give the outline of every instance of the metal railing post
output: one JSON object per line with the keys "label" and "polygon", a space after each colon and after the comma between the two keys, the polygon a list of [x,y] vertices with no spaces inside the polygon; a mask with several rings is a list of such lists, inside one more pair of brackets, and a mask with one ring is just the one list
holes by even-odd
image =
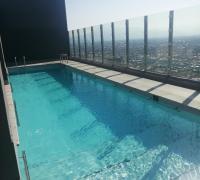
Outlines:
{"label": "metal railing post", "polygon": [[22,151],[22,156],[24,164],[25,172],[27,180],[30,180],[30,176],[29,171],[27,160],[25,151]]}
{"label": "metal railing post", "polygon": [[101,23],[100,27],[101,39],[101,46],[102,60],[102,65],[104,62],[104,41],[103,30],[103,26]]}
{"label": "metal railing post", "polygon": [[14,57],[15,62],[15,66],[19,65],[18,64],[17,61],[17,57]]}
{"label": "metal railing post", "polygon": [[114,22],[111,23],[112,37],[112,53],[113,59],[112,57],[113,60],[113,64],[114,62],[116,57],[115,50],[115,29]]}
{"label": "metal railing post", "polygon": [[17,110],[16,101],[14,99],[14,105],[16,118],[18,127],[20,127],[20,123],[18,114]]}
{"label": "metal railing post", "polygon": [[70,33],[69,35],[70,31],[67,31],[67,35],[68,43],[68,57],[71,57],[71,50],[72,46],[71,48],[71,43],[70,40],[71,42],[70,37]]}
{"label": "metal railing post", "polygon": [[144,71],[147,71],[147,63],[148,49],[148,16],[144,16]]}
{"label": "metal railing post", "polygon": [[23,61],[25,67],[26,64],[26,58],[27,57],[23,56]]}
{"label": "metal railing post", "polygon": [[84,35],[84,39],[85,53],[85,58],[88,59],[87,50],[87,41],[86,28],[83,29]]}
{"label": "metal railing post", "polygon": [[92,25],[91,28],[91,32],[92,44],[92,48],[93,60],[95,59],[94,45],[94,29]]}
{"label": "metal railing post", "polygon": [[171,72],[171,64],[173,57],[173,31],[174,15],[174,11],[170,11],[169,14],[169,31],[168,46],[168,76],[170,76]]}
{"label": "metal railing post", "polygon": [[74,57],[76,57],[75,44],[74,29],[73,31],[72,29],[72,33],[73,43],[73,51]]}
{"label": "metal railing post", "polygon": [[81,52],[80,39],[80,31],[81,30],[77,29],[78,42],[79,54],[79,58],[81,58]]}
{"label": "metal railing post", "polygon": [[129,47],[129,21],[127,18],[126,23],[126,67],[130,66],[129,65],[129,60],[130,56],[129,51],[130,50]]}

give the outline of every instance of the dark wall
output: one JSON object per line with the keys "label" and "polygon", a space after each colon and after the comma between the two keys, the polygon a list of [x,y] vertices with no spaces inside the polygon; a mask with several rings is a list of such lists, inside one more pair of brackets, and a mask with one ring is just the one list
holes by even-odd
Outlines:
{"label": "dark wall", "polygon": [[66,15],[65,8],[65,0],[0,0],[0,27],[4,49],[6,59],[7,63],[14,62],[14,57],[17,56],[19,61],[21,56],[26,56],[30,59],[39,59],[52,58],[61,53],[67,53],[68,46],[67,29]]}
{"label": "dark wall", "polygon": [[7,113],[6,112],[5,93],[3,89],[4,89],[4,85],[5,83],[3,79],[5,79],[4,75],[6,75],[6,72],[3,76],[2,71],[6,70],[4,69],[3,56],[2,50],[0,47],[0,170],[0,179],[3,180],[19,180],[20,178],[18,166],[17,162],[17,158],[15,152],[15,148],[13,143],[11,140],[11,138],[9,129]]}

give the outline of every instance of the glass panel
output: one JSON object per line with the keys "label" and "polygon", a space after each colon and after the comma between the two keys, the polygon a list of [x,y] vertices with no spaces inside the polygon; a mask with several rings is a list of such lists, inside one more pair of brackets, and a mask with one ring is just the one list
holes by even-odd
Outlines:
{"label": "glass panel", "polygon": [[91,29],[91,28],[92,27],[88,27],[87,29],[86,27],[86,32],[87,46],[87,56],[88,60],[93,60],[92,45]]}
{"label": "glass panel", "polygon": [[113,62],[112,47],[112,34],[111,25],[109,22],[108,24],[104,24],[103,26],[104,40],[104,63],[107,64],[112,64]]}
{"label": "glass panel", "polygon": [[141,17],[137,18],[129,20],[129,47],[130,45],[129,52],[130,56],[129,61],[129,67],[132,68],[140,70],[143,70],[144,68],[144,17]]}
{"label": "glass panel", "polygon": [[78,58],[79,58],[79,53],[78,40],[78,35],[77,30],[74,30],[74,34],[75,48],[75,57]]}
{"label": "glass panel", "polygon": [[121,65],[125,65],[126,63],[126,30],[125,21],[117,21],[119,22],[115,22],[115,51],[116,55],[115,64]]}
{"label": "glass panel", "polygon": [[147,71],[149,71],[155,73],[167,74],[168,70],[168,37],[169,31],[168,33],[169,27],[169,12],[165,12],[167,13],[156,14],[148,16],[148,46],[147,65]]}
{"label": "glass panel", "polygon": [[70,53],[71,57],[74,57],[74,53],[73,44],[73,40],[72,31],[69,31],[69,35],[70,49]]}
{"label": "glass panel", "polygon": [[80,41],[81,55],[81,59],[85,59],[85,48],[84,37],[84,33],[83,29],[80,29],[79,31],[80,37]]}
{"label": "glass panel", "polygon": [[173,58],[171,70],[171,75],[191,79],[200,81],[200,23],[199,19],[200,15],[200,6],[189,8],[175,11],[174,16],[174,31],[173,52]]}
{"label": "glass panel", "polygon": [[101,39],[100,26],[94,26],[94,49],[95,57],[95,61],[102,62],[102,58],[101,45]]}

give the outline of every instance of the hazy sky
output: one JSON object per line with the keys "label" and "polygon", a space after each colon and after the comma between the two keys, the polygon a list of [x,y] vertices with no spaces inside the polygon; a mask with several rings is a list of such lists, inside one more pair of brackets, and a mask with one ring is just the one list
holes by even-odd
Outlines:
{"label": "hazy sky", "polygon": [[181,8],[198,4],[200,4],[200,0],[66,0],[66,7],[68,23],[69,30],[74,29],[85,27],[93,25],[97,25],[103,23],[120,20],[137,16],[143,16],[143,15],[166,11],[168,10]]}

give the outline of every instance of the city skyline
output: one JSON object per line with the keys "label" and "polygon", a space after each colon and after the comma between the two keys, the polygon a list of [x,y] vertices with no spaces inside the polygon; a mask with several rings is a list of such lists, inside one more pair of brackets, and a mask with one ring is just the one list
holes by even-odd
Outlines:
{"label": "city skyline", "polygon": [[[170,75],[200,81],[200,23],[197,21],[200,16],[200,6],[196,6],[174,11],[173,15],[168,12],[161,13],[148,16],[145,27],[145,18],[143,17],[128,20],[128,26],[126,26],[125,20],[112,23],[102,24],[102,40],[101,37],[100,25],[92,27],[86,28],[86,33],[84,37],[84,29],[74,30],[73,32],[74,36],[72,38],[72,31],[69,30],[71,46],[71,54],[78,58],[86,59],[120,65],[124,66],[128,62],[129,67],[140,70],[144,70],[155,73],[164,74],[169,74],[170,70]],[[102,58],[102,47],[103,49],[103,54],[104,58]],[[171,31],[169,24],[172,24]],[[87,49],[87,54],[84,53]],[[128,40],[128,46],[126,45]],[[78,49],[80,45],[81,49]],[[85,50],[85,45],[87,46]]]}

